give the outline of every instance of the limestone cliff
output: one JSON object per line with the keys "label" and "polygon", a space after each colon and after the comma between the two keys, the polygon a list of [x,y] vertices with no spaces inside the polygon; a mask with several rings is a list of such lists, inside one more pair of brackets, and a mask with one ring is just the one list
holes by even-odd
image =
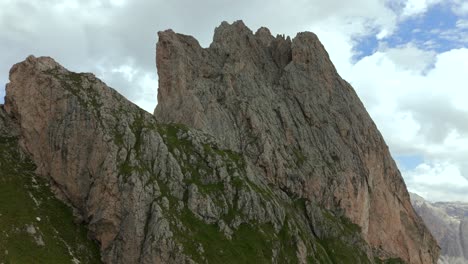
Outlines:
{"label": "limestone cliff", "polygon": [[161,32],[157,48],[157,64],[160,80],[157,109],[154,116],[138,108],[90,73],[72,73],[48,57],[30,57],[12,67],[5,102],[6,114],[17,127],[19,144],[36,165],[36,173],[48,180],[55,194],[73,208],[75,216],[88,227],[90,237],[99,243],[104,263],[378,263],[385,262],[436,263],[439,248],[412,208],[406,188],[381,136],[351,87],[339,77],[318,39],[311,33],[301,33],[293,39],[271,36],[264,27],[254,34],[240,21],[231,25],[224,23],[216,30],[213,45],[203,50],[194,38],[169,31]]}
{"label": "limestone cliff", "polygon": [[202,130],[216,137],[224,147],[244,153],[255,172],[263,177],[268,183],[281,189],[290,196],[317,202],[322,206],[337,212],[341,212],[361,227],[363,237],[373,248],[377,255],[388,256],[397,256],[411,263],[432,263],[437,252],[437,245],[430,234],[412,208],[406,187],[382,137],[351,86],[339,76],[317,36],[309,32],[298,33],[292,40],[283,36],[273,37],[266,28],[261,28],[254,34],[239,20],[231,25],[224,21],[215,31],[213,42],[209,48],[203,49],[193,37],[177,34],[169,30],[160,33],[156,56],[159,76],[158,104],[154,113],[160,121],[182,123]]}
{"label": "limestone cliff", "polygon": [[411,201],[416,211],[421,217],[441,247],[441,257],[438,263],[445,264],[468,264],[468,204],[459,202],[430,202],[419,196],[417,194],[411,193]]}

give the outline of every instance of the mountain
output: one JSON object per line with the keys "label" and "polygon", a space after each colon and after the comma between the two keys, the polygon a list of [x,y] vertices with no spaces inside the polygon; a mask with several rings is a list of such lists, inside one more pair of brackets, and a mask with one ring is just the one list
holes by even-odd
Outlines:
{"label": "mountain", "polygon": [[254,33],[239,21],[232,24],[224,22],[216,29],[213,43],[204,50],[193,37],[169,31],[160,32],[156,59],[159,77],[158,105],[153,116],[136,106],[91,74],[70,72],[51,58],[31,56],[12,67],[5,97],[5,119],[17,128],[17,148],[35,164],[34,173],[47,182],[57,197],[72,208],[75,219],[87,228],[89,238],[99,244],[102,261],[108,263],[437,263],[439,249],[434,239],[412,207],[406,187],[382,137],[351,86],[339,76],[317,37],[311,32],[300,33],[292,40],[283,36],[273,37],[265,27]]}
{"label": "mountain", "polygon": [[457,264],[463,264],[468,263],[468,204],[459,202],[429,202],[417,194],[411,193],[411,201],[416,211],[421,217],[441,247],[441,254],[440,263]]}

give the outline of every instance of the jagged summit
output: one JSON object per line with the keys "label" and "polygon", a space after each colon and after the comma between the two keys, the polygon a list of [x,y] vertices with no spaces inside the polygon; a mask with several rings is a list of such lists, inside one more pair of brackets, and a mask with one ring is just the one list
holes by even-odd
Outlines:
{"label": "jagged summit", "polygon": [[[170,32],[160,37],[156,55],[159,78],[158,104],[155,110],[155,117],[162,122],[182,123],[202,130],[218,139],[222,146],[243,153],[256,173],[291,196],[317,202],[326,208],[340,212],[362,227],[363,236],[375,249],[386,248],[387,252],[414,263],[428,263],[433,261],[433,252],[437,251],[436,245],[411,206],[406,187],[382,137],[351,86],[339,76],[326,51],[315,34],[308,32],[299,33],[291,40],[282,36],[273,37],[266,28],[262,28],[255,34],[240,21],[231,24],[224,22],[215,30],[213,41],[209,48],[203,49],[192,38]],[[409,227],[414,225],[418,226],[418,230]]]}

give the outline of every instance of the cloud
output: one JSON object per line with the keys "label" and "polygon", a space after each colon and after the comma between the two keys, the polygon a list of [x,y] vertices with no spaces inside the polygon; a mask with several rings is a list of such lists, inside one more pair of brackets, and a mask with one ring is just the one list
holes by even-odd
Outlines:
{"label": "cloud", "polygon": [[464,16],[468,15],[468,2],[467,2],[463,0],[452,0],[453,4],[452,7],[452,11],[459,16]]}
{"label": "cloud", "polygon": [[423,14],[432,6],[441,2],[443,1],[441,0],[408,0],[406,2],[402,12],[402,16],[404,17],[408,17]]}
{"label": "cloud", "polygon": [[[468,19],[460,19],[458,20],[457,20],[456,24],[456,28],[459,29],[468,29]],[[468,4],[467,5],[468,7]]]}
{"label": "cloud", "polygon": [[459,169],[455,165],[448,163],[434,163],[430,164],[424,163],[421,164],[413,170],[409,171],[402,171],[406,176],[405,180],[408,186],[409,191],[416,193],[430,201],[459,201],[468,202],[468,180],[461,176]]}
{"label": "cloud", "polygon": [[[349,71],[342,73],[353,85],[365,102],[368,109],[384,131],[396,132],[390,129],[400,123],[405,126],[405,135],[422,136],[430,143],[438,143],[447,137],[453,128],[464,135],[468,132],[468,122],[467,107],[463,100],[468,93],[463,85],[463,80],[468,72],[468,49],[453,50],[436,55],[432,52],[428,52],[415,48],[410,45],[402,48],[393,48],[377,52],[350,66]],[[367,78],[369,72],[372,72],[373,78]],[[394,138],[389,134],[387,138]],[[411,64],[412,59],[416,62]],[[424,70],[431,67],[428,71]]]}
{"label": "cloud", "polygon": [[394,48],[390,48],[384,51],[389,59],[399,68],[403,70],[407,70],[412,71],[418,73],[423,73],[427,71],[435,63],[436,53],[433,51],[428,51],[417,48],[413,43],[408,43],[402,47]]}

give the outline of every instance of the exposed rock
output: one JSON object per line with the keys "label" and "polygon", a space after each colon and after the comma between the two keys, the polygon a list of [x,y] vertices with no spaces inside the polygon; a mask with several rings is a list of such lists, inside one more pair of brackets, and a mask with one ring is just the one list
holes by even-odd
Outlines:
{"label": "exposed rock", "polygon": [[421,217],[441,247],[441,256],[438,262],[443,264],[447,263],[452,264],[464,264],[468,263],[468,249],[467,245],[468,237],[468,204],[459,202],[430,202],[425,200],[417,194],[411,193],[411,197],[412,203],[416,211]]}
{"label": "exposed rock", "polygon": [[292,198],[303,198],[338,213],[342,213],[362,228],[362,236],[380,257],[398,257],[410,263],[435,263],[439,248],[412,207],[406,187],[382,137],[351,86],[339,76],[317,36],[309,32],[298,33],[292,40],[283,36],[272,37],[267,29],[261,27],[255,35],[240,20],[232,24],[224,22],[215,31],[213,42],[209,48],[202,48],[193,37],[177,34],[170,30],[160,32],[156,58],[159,77],[158,105],[155,110],[156,119],[166,123],[181,123],[204,131],[214,136],[222,146],[245,154],[249,168],[271,185],[283,190]]}
{"label": "exposed rock", "polygon": [[[134,105],[90,74],[79,74],[70,72],[48,57],[35,58],[31,56],[13,67],[10,73],[10,82],[7,86],[6,110],[19,124],[20,143],[37,165],[37,172],[50,180],[58,196],[72,206],[78,218],[88,225],[91,237],[100,242],[102,258],[107,263],[199,263],[237,260],[241,262],[283,263],[305,258],[314,262],[331,263],[332,250],[338,250],[354,263],[371,263],[372,253],[356,231],[328,233],[324,232],[319,236],[314,236],[314,231],[307,221],[306,207],[319,211],[324,210],[309,201],[299,200],[295,201],[277,188],[271,188],[247,166],[242,155],[230,150],[220,148],[213,137],[181,125],[159,125],[153,116]],[[350,225],[330,211],[317,218],[333,230],[346,230]]]}

